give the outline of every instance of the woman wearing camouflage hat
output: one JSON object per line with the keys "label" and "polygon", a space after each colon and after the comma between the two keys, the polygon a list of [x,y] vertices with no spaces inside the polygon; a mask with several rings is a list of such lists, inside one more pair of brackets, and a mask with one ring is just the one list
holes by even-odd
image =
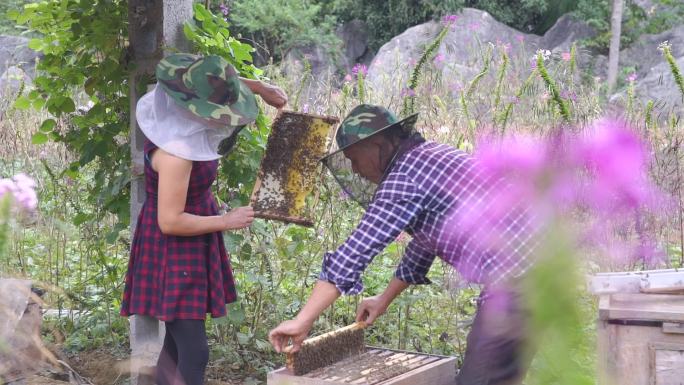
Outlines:
{"label": "woman wearing camouflage hat", "polygon": [[240,129],[256,120],[258,109],[254,93],[259,94],[266,103],[280,109],[287,103],[287,96],[280,88],[257,81],[239,78],[235,69],[220,56],[201,57],[188,54],[173,54],[161,60],[156,69],[157,83],[154,90],[143,96],[137,104],[136,118],[145,137],[145,167],[146,199],[139,216],[133,240],[121,311],[122,316],[136,314],[154,317],[166,323],[166,335],[157,365],[156,380],[158,384],[202,385],[208,358],[208,348],[204,320],[208,312],[215,318],[226,315],[226,304],[236,301],[236,292],[230,264],[223,242],[222,231],[249,227],[254,217],[252,207],[240,207],[221,216],[210,188],[217,175],[218,159],[230,150]]}

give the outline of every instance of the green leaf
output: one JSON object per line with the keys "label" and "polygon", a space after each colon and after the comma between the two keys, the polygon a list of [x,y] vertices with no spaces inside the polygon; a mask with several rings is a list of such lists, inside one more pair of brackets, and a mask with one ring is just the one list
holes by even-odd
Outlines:
{"label": "green leaf", "polygon": [[42,39],[34,38],[29,41],[28,46],[30,49],[38,51],[41,51],[43,46],[43,42]]}
{"label": "green leaf", "polygon": [[14,107],[21,110],[25,110],[31,107],[31,102],[27,97],[23,96],[22,96],[18,98],[17,98],[14,103]]}
{"label": "green leaf", "polygon": [[56,121],[53,119],[48,119],[44,121],[43,121],[39,129],[41,131],[45,133],[51,132],[54,128],[56,125]]}
{"label": "green leaf", "polygon": [[44,143],[48,142],[49,138],[48,137],[45,133],[41,132],[38,132],[33,135],[31,140],[33,144],[38,145],[44,144]]}
{"label": "green leaf", "polygon": [[240,302],[236,302],[226,305],[227,316],[227,320],[234,326],[240,326],[245,322],[246,318],[245,312]]}

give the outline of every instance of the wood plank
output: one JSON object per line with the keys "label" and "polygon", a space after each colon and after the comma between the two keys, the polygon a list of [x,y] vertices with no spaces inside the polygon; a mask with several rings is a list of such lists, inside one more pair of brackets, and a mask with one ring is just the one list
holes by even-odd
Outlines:
{"label": "wood plank", "polygon": [[604,320],[615,319],[640,320],[649,320],[669,322],[684,322],[684,295],[658,294],[630,293],[611,294],[609,300],[605,301],[602,299],[599,304],[599,311],[600,319]]}
{"label": "wood plank", "polygon": [[418,368],[391,379],[377,383],[377,385],[415,385],[419,384],[442,385],[454,385],[456,376],[456,357],[440,359],[430,364]]}
{"label": "wood plank", "polygon": [[671,288],[684,286],[684,269],[665,269],[661,270],[655,270],[635,272],[621,272],[601,273],[588,277],[588,287],[590,292],[598,295],[602,294],[623,293],[656,292],[666,290]]}

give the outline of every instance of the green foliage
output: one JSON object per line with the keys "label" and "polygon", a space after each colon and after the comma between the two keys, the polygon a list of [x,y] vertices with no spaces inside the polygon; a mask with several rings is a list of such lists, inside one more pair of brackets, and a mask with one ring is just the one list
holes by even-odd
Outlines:
{"label": "green foliage", "polygon": [[368,27],[370,50],[376,50],[383,44],[410,27],[440,16],[457,12],[463,5],[463,0],[441,0],[437,1],[417,0],[319,0],[324,6],[325,12],[337,16],[340,21],[344,22],[356,19],[363,20]]}
{"label": "green foliage", "polygon": [[[653,0],[653,10],[644,10],[633,0],[624,0],[625,4],[623,12],[621,40],[621,49],[626,48],[645,33],[656,34],[679,25],[684,21],[684,3],[676,0]],[[595,50],[602,54],[607,54],[610,41],[610,23],[612,8],[612,1],[606,0],[578,0],[575,13],[579,18],[585,21],[597,31],[596,37],[586,40],[585,46]],[[667,7],[668,11],[656,11],[660,7]]]}
{"label": "green foliage", "polygon": [[439,47],[447,34],[451,26],[451,21],[442,27],[442,29],[436,37],[425,49],[411,73],[409,80],[407,91],[407,95],[404,97],[402,113],[401,116],[405,117],[415,113],[415,91],[422,73],[427,62],[434,57],[435,52]]}
{"label": "green foliage", "polygon": [[[45,54],[37,66],[38,74],[34,81],[35,89],[17,99],[15,106],[19,108],[33,107],[38,110],[46,109],[54,117],[69,117],[69,128],[65,131],[55,130],[54,120],[48,119],[42,123],[40,132],[32,140],[37,144],[45,143],[48,139],[66,144],[68,148],[78,154],[78,159],[73,161],[63,173],[77,178],[82,168],[92,163],[96,164],[97,170],[85,198],[118,215],[121,223],[128,223],[129,218],[128,202],[129,160],[126,140],[129,123],[128,68],[124,58],[125,38],[127,34],[127,23],[126,2],[122,0],[103,1],[99,0],[62,0],[26,4],[22,13],[14,13],[10,15],[17,23],[40,35],[30,41],[29,47]],[[91,103],[91,107],[84,112],[76,112],[76,104]]]}
{"label": "green foliage", "polygon": [[5,0],[0,3],[0,34],[16,35],[20,34],[23,30],[22,28],[18,27],[11,16],[21,11],[21,10],[25,4],[32,2],[31,0]]}
{"label": "green foliage", "polygon": [[558,108],[559,111],[564,120],[569,123],[571,119],[570,113],[566,101],[561,97],[559,89],[554,80],[550,76],[545,66],[542,52],[538,52],[536,57],[536,61],[537,69],[542,79],[543,79],[551,94],[552,99]]}
{"label": "green foliage", "polygon": [[324,12],[322,5],[315,1],[299,1],[277,0],[264,1],[260,0],[236,0],[232,2],[230,20],[237,30],[266,50],[267,56],[279,60],[285,57],[293,48],[305,46],[312,43],[320,44],[328,48],[330,53],[337,53],[340,42],[333,32],[336,25],[335,17]]}

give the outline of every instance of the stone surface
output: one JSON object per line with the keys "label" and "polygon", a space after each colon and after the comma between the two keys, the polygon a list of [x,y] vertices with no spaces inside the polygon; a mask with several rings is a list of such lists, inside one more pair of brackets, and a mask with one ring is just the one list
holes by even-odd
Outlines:
{"label": "stone surface", "polygon": [[35,66],[37,61],[42,56],[40,53],[28,48],[29,39],[24,37],[16,36],[0,35],[0,74],[4,73],[10,66],[17,66],[23,71],[32,79],[35,75]]}
{"label": "stone surface", "polygon": [[590,38],[596,34],[595,30],[583,21],[577,19],[570,15],[566,14],[559,18],[556,22],[544,35],[541,39],[540,46],[545,49],[560,51],[569,51],[573,42],[584,39]]}
{"label": "stone surface", "polygon": [[662,42],[667,41],[672,45],[672,52],[675,58],[684,57],[684,26],[680,26],[656,35],[647,34],[642,36],[628,48],[620,52],[620,64],[622,68],[629,67],[633,67],[639,77],[647,76],[653,68],[664,62],[662,54],[657,48]]}
{"label": "stone surface", "polygon": [[[477,74],[483,67],[479,53],[484,45],[488,44],[508,46],[511,53],[531,57],[538,48],[559,52],[569,51],[572,42],[592,36],[595,32],[584,23],[567,15],[560,18],[554,26],[543,36],[522,33],[496,20],[487,12],[465,7],[440,46],[436,54],[440,58],[439,63],[432,64],[442,73],[442,77],[455,84],[463,84]],[[397,96],[401,93],[401,88],[406,86],[409,74],[424,51],[425,47],[433,41],[444,25],[438,21],[431,21],[410,28],[381,47],[378,53],[373,60],[369,70],[368,80],[374,88],[380,92]]]}
{"label": "stone surface", "polygon": [[32,84],[32,80],[19,66],[9,66],[0,77],[0,97],[14,99],[17,95],[19,90]]}

